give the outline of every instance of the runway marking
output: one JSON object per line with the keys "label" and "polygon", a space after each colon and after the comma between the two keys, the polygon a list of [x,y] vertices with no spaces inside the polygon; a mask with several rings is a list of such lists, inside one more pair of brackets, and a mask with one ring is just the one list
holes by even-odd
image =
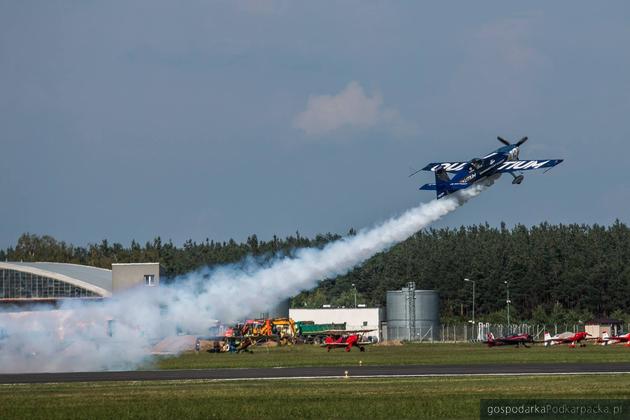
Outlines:
{"label": "runway marking", "polygon": [[[348,374],[348,376],[342,375],[310,376],[298,376],[294,377],[290,376],[282,377],[268,377],[232,378],[219,378],[197,379],[185,379],[195,381],[241,381],[272,380],[295,380],[324,379],[361,379],[384,378],[403,378],[426,377],[483,377],[506,376],[546,376],[569,375],[575,376],[586,375],[617,375],[630,374],[630,372],[620,371],[622,372],[609,372],[603,371],[601,372],[548,372],[520,373],[464,373],[460,374],[454,373],[441,374],[437,373],[433,374],[410,374],[356,375]],[[168,381],[177,381],[175,378]]]}
{"label": "runway marking", "polygon": [[617,365],[605,366],[607,364],[555,366],[551,365],[509,366],[504,365],[488,366],[444,366],[374,367],[368,368],[364,367],[308,368],[282,368],[277,366],[272,368],[203,369],[191,369],[184,371],[171,370],[157,371],[82,372],[70,373],[10,374],[0,375],[0,383],[6,384],[27,383],[67,383],[72,382],[83,383],[106,382],[182,381],[240,381],[301,380],[335,380],[353,378],[359,379],[392,378],[434,378],[515,377],[538,376],[542,377],[575,375],[621,375],[630,373],[630,363],[622,363]]}
{"label": "runway marking", "polygon": [[[618,371],[612,372],[602,371],[600,372],[541,372],[525,373],[521,372],[513,373],[466,373],[400,374],[352,375],[350,372],[348,376],[342,375],[304,376],[264,377],[222,378],[196,378],[174,379],[155,379],[133,380],[122,380],[118,379],[112,380],[84,381],[70,381],[76,383],[111,382],[120,382],[141,383],[157,381],[162,382],[223,382],[246,381],[267,381],[290,380],[320,380],[337,379],[341,380],[356,379],[395,378],[451,378],[464,377],[468,378],[473,377],[506,377],[513,376],[517,377],[536,376],[569,376],[592,375],[623,375],[630,374],[628,371]],[[4,383],[0,385],[33,384],[65,384],[69,381],[58,382],[52,381],[50,382],[26,382]]]}

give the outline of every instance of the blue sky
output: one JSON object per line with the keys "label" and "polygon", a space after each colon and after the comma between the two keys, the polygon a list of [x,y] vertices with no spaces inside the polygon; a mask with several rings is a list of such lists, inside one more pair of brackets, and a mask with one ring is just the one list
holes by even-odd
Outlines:
{"label": "blue sky", "polygon": [[245,0],[205,2],[123,1],[1,2],[0,16],[0,247],[12,246],[22,232],[45,234],[80,245],[107,239],[127,244],[133,239],[144,242],[158,235],[179,244],[188,239],[242,240],[254,232],[262,239],[300,232],[306,235],[370,226],[434,196],[416,189],[432,179],[428,173],[407,179],[409,168],[440,160],[467,160],[498,148],[497,134],[515,140],[527,134],[530,139],[521,151],[521,158],[565,158],[565,162],[547,174],[529,173],[521,186],[513,186],[507,178],[438,224],[443,227],[476,224],[600,223],[629,222],[630,188],[626,176],[630,150],[630,5],[623,1],[599,3],[574,1],[542,2],[306,2]]}

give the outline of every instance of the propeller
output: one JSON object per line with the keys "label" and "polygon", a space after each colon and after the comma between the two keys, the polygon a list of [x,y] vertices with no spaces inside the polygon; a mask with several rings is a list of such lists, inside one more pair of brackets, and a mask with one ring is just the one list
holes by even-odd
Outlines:
{"label": "propeller", "polygon": [[[528,140],[528,138],[529,137],[525,136],[516,143],[515,146],[519,147],[520,146]],[[497,136],[497,139],[502,143],[508,146],[512,144],[508,142],[508,141],[499,136]]]}
{"label": "propeller", "polygon": [[516,143],[517,148],[519,146],[520,146],[528,140],[528,137],[526,136],[524,137]]}
{"label": "propeller", "polygon": [[510,143],[501,137],[499,136],[497,136],[497,139],[504,144],[509,146],[510,144]]}

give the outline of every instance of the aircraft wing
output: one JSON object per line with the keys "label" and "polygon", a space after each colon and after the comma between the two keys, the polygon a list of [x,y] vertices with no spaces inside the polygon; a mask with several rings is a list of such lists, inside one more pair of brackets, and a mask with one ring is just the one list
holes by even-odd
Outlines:
{"label": "aircraft wing", "polygon": [[213,338],[216,338],[218,342],[219,341],[241,341],[247,339],[257,340],[266,339],[275,339],[279,338],[278,335],[268,335],[258,334],[256,335],[250,335],[228,336],[218,336]]}
{"label": "aircraft wing", "polygon": [[[322,343],[321,345],[320,343],[320,347],[347,347],[349,343]],[[356,346],[365,346],[374,344],[373,342],[367,341],[363,341],[361,342],[357,342],[352,345]]]}
{"label": "aircraft wing", "polygon": [[320,347],[346,347],[349,345],[346,343],[324,343],[320,344]]}
{"label": "aircraft wing", "polygon": [[505,173],[509,172],[530,170],[537,169],[549,168],[553,167],[557,165],[563,161],[563,159],[551,159],[547,160],[523,160],[507,161],[501,164],[496,170],[496,172],[501,173]]}
{"label": "aircraft wing", "polygon": [[465,168],[468,162],[434,162],[428,164],[420,170],[425,171],[430,171],[434,172],[440,168],[444,168],[448,172],[457,172]]}
{"label": "aircraft wing", "polygon": [[495,338],[494,342],[496,343],[507,344],[527,343],[531,342],[525,339],[515,339],[499,338]]}
{"label": "aircraft wing", "polygon": [[365,333],[375,331],[375,329],[358,329],[354,330],[341,330],[348,334]]}
{"label": "aircraft wing", "polygon": [[365,333],[373,331],[375,331],[375,329],[369,329],[347,330],[334,330],[330,329],[332,330],[324,330],[317,332],[317,334],[324,335],[344,335],[360,333]]}
{"label": "aircraft wing", "polygon": [[563,343],[569,343],[573,341],[567,338],[561,338],[557,337],[553,338],[553,337],[546,340],[541,340],[536,342],[544,343],[548,342]]}

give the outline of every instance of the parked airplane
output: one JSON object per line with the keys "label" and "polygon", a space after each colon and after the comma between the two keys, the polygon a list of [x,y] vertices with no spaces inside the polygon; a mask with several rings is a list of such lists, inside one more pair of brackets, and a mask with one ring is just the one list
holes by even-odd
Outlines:
{"label": "parked airplane", "polygon": [[[421,171],[431,171],[435,173],[435,183],[424,184],[419,190],[435,190],[438,199],[474,184],[486,182],[499,178],[502,173],[510,173],[513,177],[512,184],[520,184],[525,176],[519,172],[529,170],[551,168],[562,162],[564,159],[530,160],[519,160],[519,148],[529,137],[524,137],[515,144],[510,143],[501,137],[496,138],[505,145],[482,158],[475,158],[467,162],[440,162],[430,163],[423,168],[411,174],[412,176]],[[451,179],[447,173],[454,173]]]}
{"label": "parked airplane", "polygon": [[362,339],[364,334],[374,330],[357,330],[353,331],[347,330],[340,330],[338,331],[330,330],[328,335],[321,346],[326,348],[329,353],[331,349],[338,348],[344,348],[346,352],[351,351],[352,347],[357,346],[361,352],[365,352],[365,346],[374,343],[371,341],[366,341]]}
{"label": "parked airplane", "polygon": [[527,348],[530,347],[526,344],[534,342],[533,337],[529,334],[521,334],[511,335],[497,338],[496,339],[492,333],[487,333],[487,340],[482,342],[490,347],[496,346],[511,345],[515,345],[518,347],[522,345]]}
{"label": "parked airplane", "polygon": [[586,344],[581,341],[588,340],[592,340],[595,338],[589,338],[591,334],[584,332],[580,332],[574,333],[570,332],[566,332],[558,334],[552,337],[549,332],[545,332],[543,341],[545,346],[548,346],[560,344],[567,344],[574,349],[578,343],[580,347],[584,347]]}
{"label": "parked airplane", "polygon": [[627,343],[624,345],[630,347],[630,332],[625,334],[617,335],[610,336],[607,331],[604,331],[601,341],[603,345],[615,344],[622,343]]}

